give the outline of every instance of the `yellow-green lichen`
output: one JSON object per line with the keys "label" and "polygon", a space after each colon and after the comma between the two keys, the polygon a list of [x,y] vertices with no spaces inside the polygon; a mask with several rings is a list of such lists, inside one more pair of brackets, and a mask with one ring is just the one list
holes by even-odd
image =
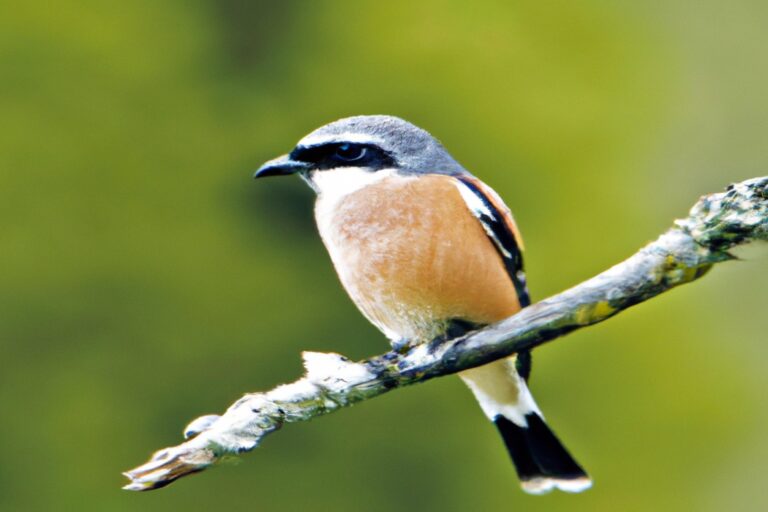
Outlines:
{"label": "yellow-green lichen", "polygon": [[581,325],[587,325],[605,319],[619,310],[610,305],[608,301],[600,301],[593,304],[587,304],[578,309],[576,316],[576,322]]}

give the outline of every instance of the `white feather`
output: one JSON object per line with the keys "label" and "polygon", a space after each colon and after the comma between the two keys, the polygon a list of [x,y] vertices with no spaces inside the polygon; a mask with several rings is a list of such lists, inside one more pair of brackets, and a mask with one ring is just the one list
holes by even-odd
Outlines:
{"label": "white feather", "polygon": [[525,416],[533,412],[543,418],[543,415],[534,400],[525,382],[515,370],[515,359],[506,359],[459,373],[459,375],[472,391],[486,416],[492,421],[498,416],[502,415],[520,427],[527,427]]}
{"label": "white feather", "polygon": [[554,489],[558,489],[565,492],[576,493],[581,492],[591,487],[592,483],[591,479],[585,477],[574,479],[561,479],[549,477],[539,477],[521,482],[521,486],[524,491],[530,494],[539,495],[546,494]]}
{"label": "white feather", "polygon": [[308,147],[336,143],[345,143],[368,144],[380,146],[384,144],[383,139],[372,135],[356,132],[346,132],[339,134],[323,134],[317,135],[311,134],[299,141],[298,145]]}
{"label": "white feather", "polygon": [[396,174],[396,169],[383,169],[376,171],[359,167],[338,167],[340,168],[315,171],[310,176],[311,181],[318,194],[318,203],[335,206],[337,202],[345,196]]}
{"label": "white feather", "polygon": [[469,209],[481,224],[488,237],[492,240],[500,252],[507,258],[511,258],[511,254],[501,243],[497,238],[491,227],[479,218],[484,215],[495,221],[499,221],[479,196],[465,184],[459,180],[454,180],[454,184],[457,188],[466,204]]}

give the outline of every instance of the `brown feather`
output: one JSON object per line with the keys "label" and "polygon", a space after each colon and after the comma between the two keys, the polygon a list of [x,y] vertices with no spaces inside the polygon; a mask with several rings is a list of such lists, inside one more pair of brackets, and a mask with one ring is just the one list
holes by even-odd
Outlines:
{"label": "brown feather", "polygon": [[515,289],[508,276],[501,258],[478,221],[469,210],[451,178],[443,175],[428,175],[419,177],[392,176],[351,193],[338,200],[326,222],[319,222],[321,233],[343,284],[354,301],[364,314],[391,337],[406,338],[414,342],[430,340],[439,334],[446,320],[461,319],[480,324],[490,323],[508,317],[520,309]]}

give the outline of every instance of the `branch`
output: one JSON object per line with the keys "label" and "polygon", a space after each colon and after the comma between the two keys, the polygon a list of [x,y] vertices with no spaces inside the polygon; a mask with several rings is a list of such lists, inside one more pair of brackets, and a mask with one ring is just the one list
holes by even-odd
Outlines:
{"label": "branch", "polygon": [[303,352],[306,375],[296,381],[265,392],[244,395],[221,416],[210,415],[198,418],[185,429],[186,443],[156,452],[149,462],[124,474],[132,481],[123,488],[130,490],[149,490],[162,487],[181,477],[204,470],[226,455],[241,453],[255,448],[264,437],[287,423],[307,420],[382,394],[393,389],[479,366],[520,351],[530,349],[577,329],[600,322],[631,306],[649,299],[676,286],[696,280],[707,272],[713,264],[734,259],[727,251],[735,246],[758,240],[768,241],[768,180],[768,176],[730,185],[725,192],[704,196],[694,205],[687,218],[676,221],[673,227],[628,259],[591,279],[568,290],[524,309],[512,317],[459,338],[436,344],[416,346],[405,353],[391,352],[355,363],[338,354]]}

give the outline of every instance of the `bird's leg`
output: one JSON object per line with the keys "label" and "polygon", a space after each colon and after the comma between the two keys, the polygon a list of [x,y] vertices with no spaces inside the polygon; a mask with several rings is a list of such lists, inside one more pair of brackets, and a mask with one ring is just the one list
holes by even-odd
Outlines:
{"label": "bird's leg", "polygon": [[404,338],[399,339],[393,340],[392,339],[390,343],[393,351],[403,354],[407,352],[413,345],[410,339]]}
{"label": "bird's leg", "polygon": [[459,318],[456,318],[446,321],[445,328],[441,334],[432,339],[429,343],[429,352],[432,353],[446,341],[461,337],[466,335],[469,333],[482,327],[481,325]]}

